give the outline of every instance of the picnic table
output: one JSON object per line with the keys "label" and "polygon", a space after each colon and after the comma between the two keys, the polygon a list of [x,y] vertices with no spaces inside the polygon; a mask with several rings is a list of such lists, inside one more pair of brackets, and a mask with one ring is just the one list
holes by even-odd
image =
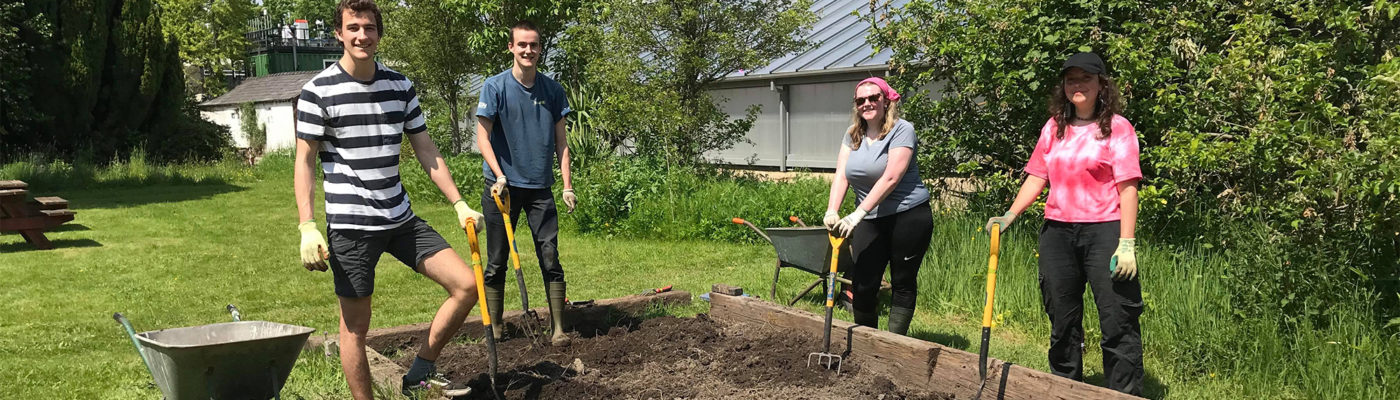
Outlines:
{"label": "picnic table", "polygon": [[57,197],[36,197],[32,200],[27,201],[29,194],[26,183],[18,180],[0,180],[0,233],[18,232],[29,244],[40,250],[53,249],[52,243],[45,237],[44,232],[74,219],[75,212],[69,209],[67,200]]}

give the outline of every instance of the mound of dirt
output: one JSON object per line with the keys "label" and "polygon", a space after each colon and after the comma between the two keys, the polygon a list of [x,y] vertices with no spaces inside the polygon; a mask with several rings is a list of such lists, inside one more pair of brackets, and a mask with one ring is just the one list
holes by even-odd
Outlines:
{"label": "mound of dirt", "polygon": [[[841,373],[815,366],[807,367],[807,354],[822,348],[820,338],[752,326],[720,324],[703,315],[692,318],[659,317],[641,321],[628,317],[578,326],[571,346],[551,348],[544,333],[509,338],[497,343],[500,370],[496,382],[505,399],[952,399],[946,394],[904,390],[885,377],[862,370],[859,356],[844,361]],[[474,389],[473,399],[491,399],[485,344],[478,342],[450,343],[439,358],[438,371],[454,380],[467,381]],[[377,338],[370,345],[406,367],[418,348],[418,338],[407,336]]]}

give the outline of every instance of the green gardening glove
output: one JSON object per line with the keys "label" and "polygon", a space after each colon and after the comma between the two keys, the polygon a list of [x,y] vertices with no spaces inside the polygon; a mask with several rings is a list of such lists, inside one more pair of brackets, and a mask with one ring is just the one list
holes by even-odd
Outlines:
{"label": "green gardening glove", "polygon": [[303,265],[307,270],[320,271],[325,271],[328,267],[327,263],[328,255],[328,246],[324,238],[318,229],[314,220],[309,220],[298,225],[298,228],[301,234],[300,255]]}
{"label": "green gardening glove", "polygon": [[989,235],[993,225],[996,224],[1000,226],[1000,232],[1004,232],[1016,218],[1016,214],[1011,211],[1007,211],[1003,216],[990,218],[983,230],[987,231]]}
{"label": "green gardening glove", "polygon": [[1135,238],[1120,238],[1119,245],[1112,257],[1110,261],[1110,273],[1113,280],[1122,281],[1137,279],[1137,265],[1135,255]]}

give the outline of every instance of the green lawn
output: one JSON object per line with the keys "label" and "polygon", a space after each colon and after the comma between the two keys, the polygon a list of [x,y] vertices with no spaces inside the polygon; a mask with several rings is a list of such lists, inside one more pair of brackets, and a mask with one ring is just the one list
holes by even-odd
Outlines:
{"label": "green lawn", "polygon": [[[290,188],[290,167],[266,164],[258,169],[188,179],[94,180],[69,191],[39,177],[35,192],[67,198],[78,212],[76,221],[49,236],[59,249],[35,252],[17,235],[0,236],[0,270],[8,283],[0,298],[0,351],[6,360],[0,372],[0,398],[155,398],[159,395],[129,341],[110,315],[123,311],[139,331],[226,321],[225,304],[236,303],[247,317],[316,327],[317,335],[334,333],[337,321],[330,273],[305,271],[298,263],[295,209]],[[719,282],[737,284],[765,297],[775,254],[768,245],[613,238],[562,232],[560,247],[573,299],[617,297],[668,284],[698,294]],[[1229,360],[1214,362],[1209,369],[1182,368],[1182,358],[1197,354],[1157,343],[1190,341],[1176,337],[1209,328],[1173,326],[1180,314],[1219,306],[1220,285],[1183,265],[1220,266],[1184,255],[1148,249],[1141,256],[1150,311],[1144,317],[1149,396],[1175,398],[1310,397],[1294,385],[1258,386],[1246,382]],[[921,275],[920,307],[911,331],[915,336],[975,352],[979,333],[982,274],[986,267],[986,240],[969,218],[939,215],[933,244]],[[994,333],[992,356],[1043,370],[1048,332],[1035,287],[1034,237],[1025,223],[1007,237],[1001,265],[998,296],[999,324]],[[444,296],[437,286],[386,255],[378,273],[373,328],[428,321]],[[307,352],[300,359],[284,398],[345,398],[338,362]],[[465,237],[455,229],[450,206],[435,202],[436,196],[413,193],[416,211],[465,255]],[[526,229],[520,229],[520,244],[528,282],[536,303],[543,304],[543,290]],[[1090,382],[1101,382],[1095,316],[1086,314],[1089,352],[1085,357]],[[778,297],[786,301],[815,277],[789,269],[783,276]],[[469,199],[477,196],[481,183],[468,171],[456,171]],[[820,303],[813,294],[801,306],[818,311]],[[1188,321],[1212,321],[1202,316]]]}

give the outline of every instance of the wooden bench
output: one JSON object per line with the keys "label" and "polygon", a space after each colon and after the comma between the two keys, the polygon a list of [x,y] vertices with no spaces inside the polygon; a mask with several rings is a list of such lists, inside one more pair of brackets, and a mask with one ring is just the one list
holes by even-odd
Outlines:
{"label": "wooden bench", "polygon": [[73,220],[75,212],[69,209],[67,200],[57,197],[37,197],[30,201],[26,201],[28,197],[27,184],[16,180],[0,180],[0,232],[6,233],[17,232],[29,243],[38,249],[44,250],[53,248],[52,244],[45,236],[43,232]]}

